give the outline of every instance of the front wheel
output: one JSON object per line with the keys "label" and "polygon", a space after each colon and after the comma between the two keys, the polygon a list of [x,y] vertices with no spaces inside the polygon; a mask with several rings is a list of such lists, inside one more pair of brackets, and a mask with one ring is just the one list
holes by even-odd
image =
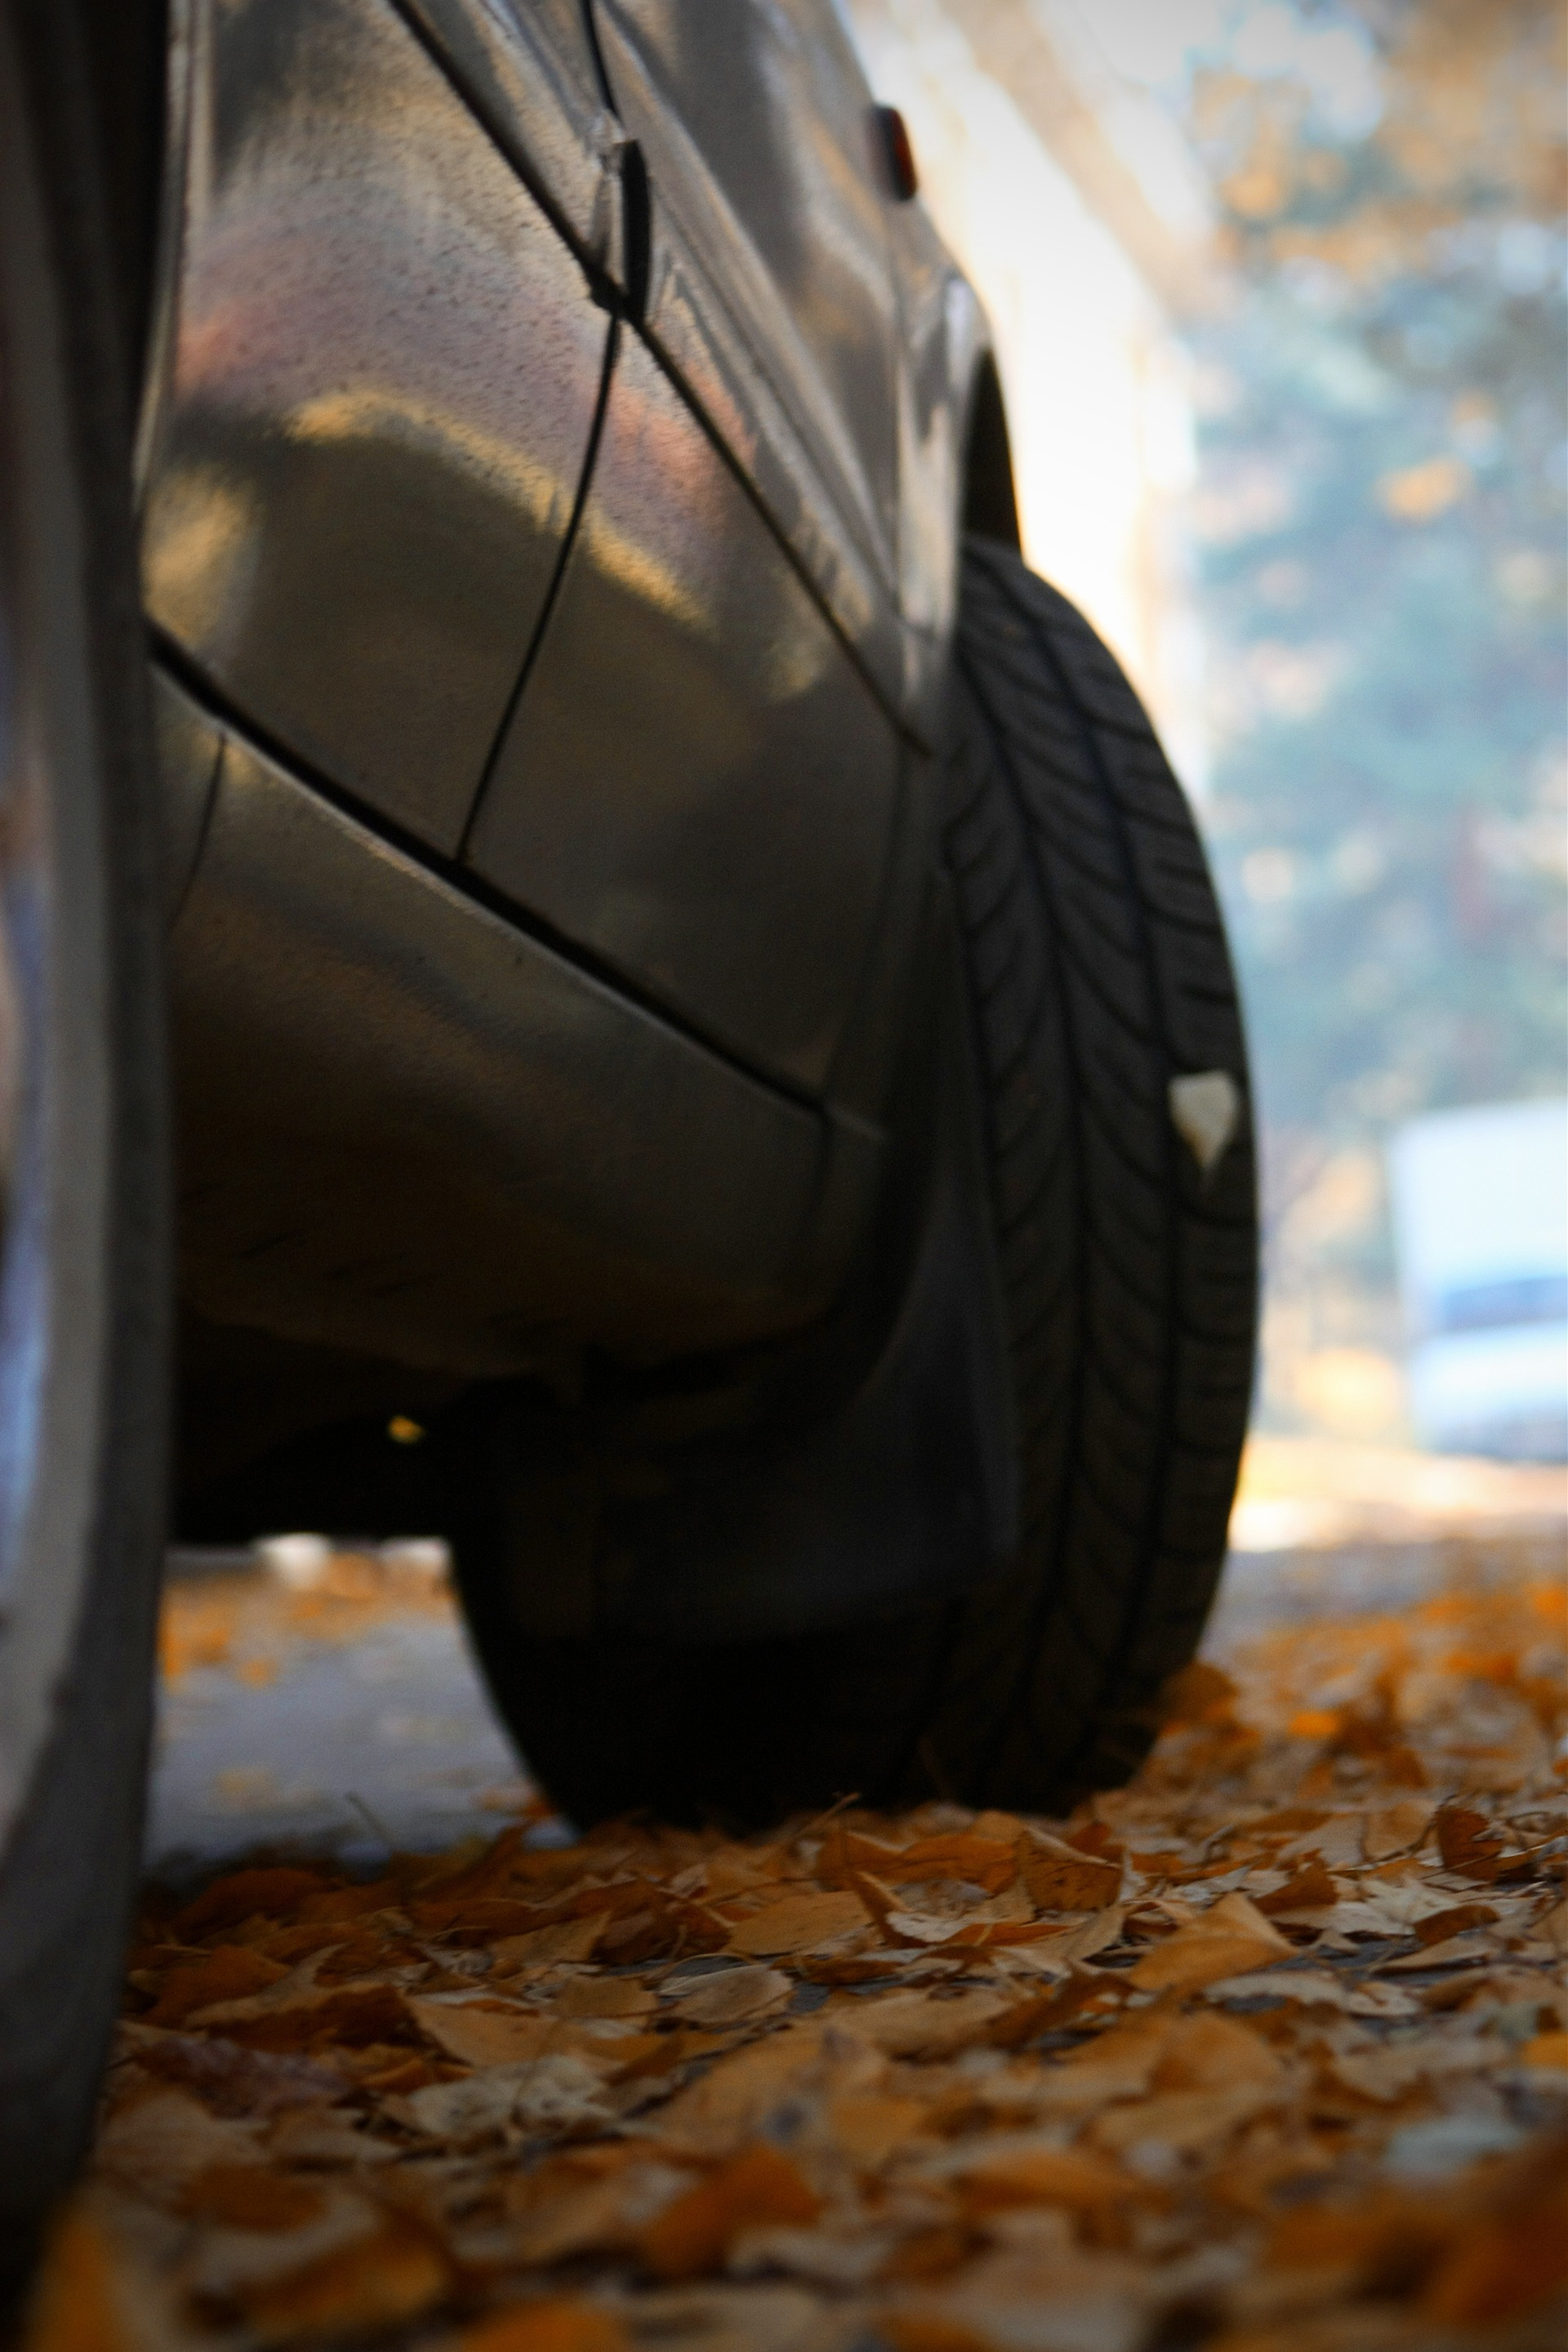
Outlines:
{"label": "front wheel", "polygon": [[153,817],[130,519],[129,435],[91,95],[73,5],[0,0],[0,2318],[25,2277],[40,2223],[84,2148],[114,2012],[139,1853],[163,1496],[166,1181]]}
{"label": "front wheel", "polygon": [[752,1643],[659,1641],[592,1633],[548,1640],[522,1631],[510,1597],[528,1565],[491,1532],[458,1541],[458,1568],[477,1643],[501,1710],[557,1803],[582,1822],[635,1805],[689,1818],[763,1820],[852,1791],[872,1804],[937,1796],[1048,1811],[1130,1775],[1152,1743],[1162,1685],[1195,1651],[1218,1579],[1250,1396],[1257,1301],[1257,1231],[1249,1088],[1240,1013],[1220,916],[1190,810],[1131,688],[1079,614],[1002,546],[974,541],[965,551],[944,843],[949,890],[960,940],[973,1103],[1003,1307],[999,1377],[1018,1494],[1017,1544],[984,1587],[861,1625]]}

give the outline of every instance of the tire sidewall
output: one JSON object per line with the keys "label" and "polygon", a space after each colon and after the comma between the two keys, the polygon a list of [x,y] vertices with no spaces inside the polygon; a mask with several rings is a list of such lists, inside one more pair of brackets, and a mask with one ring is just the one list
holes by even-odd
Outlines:
{"label": "tire sidewall", "polygon": [[[65,951],[97,957],[92,1080],[101,1090],[101,1209],[86,1274],[96,1325],[89,1362],[93,1436],[74,1557],[57,1563],[78,1591],[46,1722],[0,1863],[0,2308],[20,2291],[46,2212],[68,2184],[88,2137],[112,2021],[139,1858],[164,1499],[169,1276],[167,1126],[153,783],[130,497],[130,394],[121,352],[83,19],[65,0],[0,0],[0,64],[14,120],[24,124],[53,294],[54,346],[43,357],[59,383],[61,479],[5,491],[59,499],[78,569],[70,643],[28,641],[16,690],[47,707],[57,674],[80,678],[90,756],[63,772],[60,826],[92,842],[100,880],[88,906],[56,910]],[[15,358],[29,322],[4,321]]]}

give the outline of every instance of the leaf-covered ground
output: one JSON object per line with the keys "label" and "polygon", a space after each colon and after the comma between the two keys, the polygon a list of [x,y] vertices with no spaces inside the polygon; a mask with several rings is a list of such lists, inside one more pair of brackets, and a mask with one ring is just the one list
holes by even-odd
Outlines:
{"label": "leaf-covered ground", "polygon": [[[125,2009],[90,2178],[53,2242],[28,2352],[153,2352],[354,2343],[444,2352],[1449,2352],[1561,2346],[1568,2318],[1568,1779],[1561,1582],[1480,1579],[1395,1613],[1267,1631],[1184,1677],[1156,1752],[1135,1784],[1056,1822],[939,1805],[891,1819],[850,1805],[753,1841],[620,1823],[571,1844],[538,1809],[441,1858],[396,1857],[376,1880],[265,1857],[187,1895],[150,1895],[128,1967]],[[201,1634],[197,1599],[170,1644]]]}

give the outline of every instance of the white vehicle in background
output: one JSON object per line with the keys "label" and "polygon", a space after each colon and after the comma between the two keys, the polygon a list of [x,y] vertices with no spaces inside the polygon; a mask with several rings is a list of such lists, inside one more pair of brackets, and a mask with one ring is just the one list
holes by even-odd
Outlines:
{"label": "white vehicle in background", "polygon": [[1421,1117],[1400,1130],[1390,1150],[1391,1186],[1402,1295],[1412,1346],[1408,1367],[1410,1410],[1419,1437],[1432,1449],[1518,1459],[1568,1460],[1568,1100],[1550,1099],[1468,1108]]}

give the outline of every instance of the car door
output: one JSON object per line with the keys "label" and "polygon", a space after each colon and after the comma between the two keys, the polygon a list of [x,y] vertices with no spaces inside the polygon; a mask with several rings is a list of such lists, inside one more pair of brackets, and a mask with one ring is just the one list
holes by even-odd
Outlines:
{"label": "car door", "polygon": [[[580,485],[603,376],[609,323],[572,247],[456,85],[437,36],[460,37],[501,92],[508,58],[479,47],[480,12],[450,0],[426,6],[418,33],[391,0],[193,0],[186,82],[187,148],[143,506],[144,600],[167,652],[208,698],[302,769],[438,851],[453,852],[543,611]],[[562,140],[584,147],[587,178],[605,167],[569,119],[572,90],[587,125],[604,110],[582,26],[575,77],[564,10],[532,12],[533,38],[555,41]],[[537,110],[552,85],[522,75]]]}
{"label": "car door", "polygon": [[[747,1066],[812,1093],[830,1092],[836,1058],[879,948],[897,958],[901,940],[878,925],[907,794],[893,677],[878,661],[878,631],[892,610],[892,509],[897,489],[892,286],[864,84],[829,8],[802,7],[799,26],[757,0],[715,11],[615,0],[599,20],[611,89],[625,128],[645,150],[651,185],[654,268],[645,330],[623,325],[584,510],[542,640],[476,812],[464,855],[482,877]],[[743,383],[742,339],[774,402],[731,403],[671,348],[669,279],[695,265],[708,323]],[[793,448],[801,503],[776,495]],[[679,244],[665,232],[679,206]]]}
{"label": "car door", "polygon": [[670,213],[719,287],[778,395],[804,434],[846,517],[884,580],[893,578],[898,493],[893,378],[897,328],[889,250],[886,181],[864,75],[833,0],[591,0],[615,103],[626,129],[647,150],[658,213]]}

